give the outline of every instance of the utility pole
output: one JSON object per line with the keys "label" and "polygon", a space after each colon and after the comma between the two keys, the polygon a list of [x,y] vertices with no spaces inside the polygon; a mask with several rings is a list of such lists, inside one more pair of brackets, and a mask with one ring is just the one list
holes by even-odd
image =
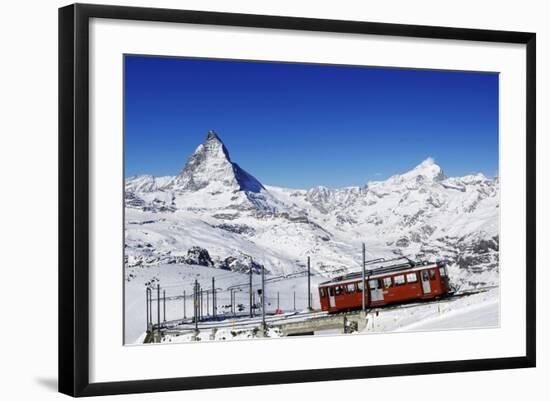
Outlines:
{"label": "utility pole", "polygon": [[158,327],[160,330],[160,284],[158,284],[157,287],[157,319]]}
{"label": "utility pole", "polygon": [[208,317],[210,315],[209,304],[209,290],[205,290],[206,292],[206,311]]}
{"label": "utility pole", "polygon": [[216,316],[216,298],[215,281],[215,277],[212,277],[212,296],[213,314],[214,319]]}
{"label": "utility pole", "polygon": [[277,310],[281,309],[280,308],[280,295],[278,291],[277,293]]}
{"label": "utility pole", "polygon": [[366,261],[365,263],[366,258],[366,254],[365,243],[363,243],[362,246],[362,312],[365,313],[366,311],[366,285],[367,287],[366,278]]}
{"label": "utility pole", "polygon": [[261,274],[262,284],[262,328],[265,332],[266,327],[265,318],[265,301],[266,297],[265,290],[265,270],[263,264],[262,266]]}
{"label": "utility pole", "polygon": [[199,281],[195,280],[194,287],[194,303],[193,301],[194,307],[194,317],[195,327],[195,331],[198,332],[198,282]]}
{"label": "utility pole", "polygon": [[201,321],[203,317],[203,290],[204,289],[200,288],[200,317]]}
{"label": "utility pole", "polygon": [[293,295],[293,308],[295,312],[296,310],[296,293],[294,290]]}
{"label": "utility pole", "polygon": [[311,303],[311,283],[310,276],[311,278],[310,271],[310,258],[308,255],[307,264],[307,268],[308,286],[308,292],[307,290],[308,298],[308,310],[310,311],[312,310]]}
{"label": "utility pole", "polygon": [[252,262],[249,271],[249,300],[250,314],[250,318],[254,317],[253,316],[253,301],[252,282]]}
{"label": "utility pole", "polygon": [[230,289],[230,312],[233,316],[234,313],[233,304],[233,289]]}
{"label": "utility pole", "polygon": [[149,295],[149,322],[151,325],[151,326],[153,325],[152,304],[152,288],[150,287],[148,287]]}
{"label": "utility pole", "polygon": [[147,333],[149,330],[149,293],[149,288],[146,288],[146,321]]}
{"label": "utility pole", "polygon": [[166,292],[167,291],[163,290],[163,322],[166,322]]}
{"label": "utility pole", "polygon": [[193,323],[195,323],[196,319],[196,279],[195,282],[193,284],[193,303],[192,301],[193,309]]}

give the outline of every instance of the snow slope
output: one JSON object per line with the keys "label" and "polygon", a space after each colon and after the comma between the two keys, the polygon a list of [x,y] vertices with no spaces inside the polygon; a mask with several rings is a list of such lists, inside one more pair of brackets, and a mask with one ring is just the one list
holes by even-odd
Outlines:
{"label": "snow slope", "polygon": [[[153,298],[157,299],[156,286],[160,285],[162,291],[166,291],[166,321],[183,319],[185,311],[187,318],[192,317],[193,303],[193,284],[196,279],[204,291],[211,290],[213,276],[217,292],[217,316],[230,315],[231,294],[229,288],[239,284],[246,284],[234,291],[235,303],[243,305],[243,312],[248,312],[249,299],[248,286],[250,276],[246,273],[227,271],[221,271],[214,267],[180,264],[162,265],[158,264],[146,267],[126,267],[125,298],[125,317],[124,338],[126,344],[140,343],[146,328],[145,288],[149,287],[153,289]],[[302,310],[307,307],[307,276],[294,277],[288,278],[270,276],[265,285],[266,297],[266,312],[274,313],[279,301],[279,308],[286,311]],[[259,275],[253,275],[253,289],[256,303],[259,304],[259,297],[256,291],[261,288],[261,280]],[[206,293],[203,298],[204,315],[211,314],[211,295],[207,298]],[[311,279],[312,292],[315,296],[317,284],[325,279],[314,275]],[[153,301],[153,320],[156,324],[158,318],[156,301]],[[312,308],[320,308],[318,297],[312,296]],[[183,291],[186,291],[185,307],[184,311]],[[161,311],[161,319],[164,320],[164,311]],[[205,311],[208,304],[209,312]],[[179,299],[170,299],[177,296]]]}
{"label": "snow slope", "polygon": [[[218,317],[227,319],[228,324],[201,322],[200,341],[219,340],[235,340],[250,339],[256,337],[255,331],[259,325],[261,313],[259,309],[255,310],[255,319],[243,319],[249,312],[248,274],[229,271],[221,271],[213,267],[190,265],[169,265],[156,265],[148,267],[130,267],[126,269],[125,304],[125,329],[124,338],[126,344],[143,344],[146,326],[145,290],[148,286],[153,289],[153,299],[157,298],[156,288],[158,284],[166,297],[166,316],[161,305],[160,320],[181,321],[192,316],[193,301],[192,297],[193,285],[196,279],[204,291],[211,289],[212,278],[214,277],[218,300],[216,309]],[[362,333],[381,333],[399,331],[415,331],[478,328],[499,327],[499,289],[495,288],[481,293],[449,299],[442,302],[422,302],[404,305],[400,308],[379,308],[374,312],[368,314],[367,324]],[[267,321],[277,317],[272,315],[278,307],[284,314],[292,314],[305,310],[307,306],[307,276],[289,277],[276,277],[270,276],[265,284],[266,298],[266,310],[269,315]],[[165,335],[163,341],[175,343],[192,341],[193,333],[190,329],[168,330],[174,333]],[[317,291],[318,284],[326,279],[320,276],[312,276],[311,281],[312,295],[312,307],[318,310],[320,306]],[[203,296],[203,316],[212,316],[211,292]],[[261,287],[261,278],[254,274],[253,279],[254,302],[260,304],[257,292]],[[231,288],[240,284],[245,285],[234,290],[237,318],[233,318],[231,307]],[[153,301],[153,323],[158,321],[157,303]],[[341,335],[341,330],[325,331],[321,335]],[[279,337],[280,333],[272,330],[268,337]],[[209,325],[222,326],[213,331]],[[185,309],[183,298],[185,290]]]}
{"label": "snow slope", "polygon": [[497,287],[488,291],[458,298],[447,302],[427,303],[401,309],[381,310],[377,316],[371,316],[370,321],[364,332],[424,331],[431,330],[464,329],[498,327],[500,314],[499,291]]}

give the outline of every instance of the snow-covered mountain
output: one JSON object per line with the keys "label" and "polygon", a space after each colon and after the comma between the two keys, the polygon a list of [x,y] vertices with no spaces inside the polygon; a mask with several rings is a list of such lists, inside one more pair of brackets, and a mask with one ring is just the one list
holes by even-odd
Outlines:
{"label": "snow-covered mountain", "polygon": [[257,193],[265,189],[263,185],[255,178],[242,169],[235,163],[231,161],[229,154],[225,146],[214,131],[209,131],[205,143],[198,146],[194,153],[186,164],[182,172],[171,181],[167,186],[175,190],[186,191],[196,191],[207,188],[212,190],[223,189],[230,189],[233,191],[241,191],[245,193]]}
{"label": "snow-covered mountain", "polygon": [[126,195],[131,197],[136,195],[144,201],[152,208],[161,207],[173,209],[227,210],[255,210],[271,212],[275,210],[276,200],[271,198],[269,193],[259,181],[231,160],[229,153],[223,143],[215,132],[209,131],[204,143],[199,145],[178,176],[166,177],[138,176],[126,180]]}
{"label": "snow-covered mountain", "polygon": [[204,143],[198,146],[179,175],[172,177],[137,176],[126,179],[126,265],[133,266],[167,263],[196,263],[198,248],[205,251],[201,259],[205,265],[235,270],[242,270],[263,265],[270,273],[290,273],[303,269],[307,256],[311,256],[313,269],[326,276],[359,269],[361,261],[361,243],[366,242],[369,258],[403,255],[423,259],[448,259],[462,282],[472,284],[498,281],[499,181],[480,175],[460,177],[446,177],[442,169],[430,157],[411,170],[382,181],[370,182],[364,186],[335,189],[318,187],[307,190],[297,190],[264,185],[232,161],[228,151],[218,135],[210,130]]}

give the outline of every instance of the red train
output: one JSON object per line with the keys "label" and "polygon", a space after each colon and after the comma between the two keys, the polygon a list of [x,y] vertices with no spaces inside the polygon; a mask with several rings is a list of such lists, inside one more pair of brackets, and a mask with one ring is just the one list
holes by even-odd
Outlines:
{"label": "red train", "polygon": [[[416,263],[406,258],[398,258],[389,260],[379,259],[369,262],[370,266],[377,266],[366,271],[365,279],[368,284],[365,293],[365,301],[366,307],[375,307],[414,300],[431,299],[440,297],[449,293],[449,281],[446,268],[443,262],[430,263],[426,262]],[[335,278],[319,285],[319,293],[321,309],[332,313],[352,310],[362,308],[362,295],[363,291],[362,272],[357,272]]]}

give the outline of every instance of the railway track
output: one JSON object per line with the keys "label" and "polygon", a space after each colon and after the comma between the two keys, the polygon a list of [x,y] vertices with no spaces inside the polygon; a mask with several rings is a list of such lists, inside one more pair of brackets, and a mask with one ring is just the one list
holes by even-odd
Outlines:
{"label": "railway track", "polygon": [[[252,318],[241,316],[242,317],[235,316],[237,317],[226,317],[221,320],[205,320],[198,323],[198,329],[229,328],[236,327],[243,329],[258,327],[262,322],[262,316],[257,316]],[[266,315],[266,324],[271,324],[316,318],[329,315],[327,312],[319,311],[314,311],[310,312],[296,312],[283,314],[279,315],[271,314]],[[174,330],[195,330],[195,323],[190,320],[187,321],[177,320],[176,321],[166,322],[161,324],[161,329]],[[156,324],[153,328],[156,329]]]}
{"label": "railway track", "polygon": [[[488,286],[486,287],[481,287],[476,289],[465,291],[460,291],[455,293],[449,294],[445,296],[440,298],[409,302],[386,306],[382,306],[368,309],[369,312],[386,310],[404,309],[430,304],[445,303],[450,302],[456,299],[473,295],[486,292],[499,286]],[[359,313],[361,311],[354,311],[355,313]],[[346,313],[353,313],[351,312],[343,312]]]}
{"label": "railway track", "polygon": [[[344,317],[353,317],[360,314],[362,310],[355,310],[330,314],[324,311],[317,311],[308,312],[304,311],[300,312],[287,313],[278,315],[272,314],[267,314],[265,319],[268,326],[278,326],[311,320],[312,321],[319,320],[341,316]],[[262,322],[261,315],[251,318],[246,314],[242,313],[241,315],[219,317],[218,319],[205,320],[198,323],[198,329],[201,330],[227,328],[237,328],[241,330],[252,329],[258,327]],[[486,292],[499,286],[489,286],[470,290],[457,292],[438,299],[425,300],[371,308],[367,309],[367,314],[400,309],[408,309],[430,304],[445,303],[451,302],[459,298],[465,297]],[[191,320],[184,321],[180,319],[161,323],[160,330],[168,333],[181,333],[190,332],[195,330],[195,323]],[[153,330],[158,330],[157,325],[153,325]]]}

